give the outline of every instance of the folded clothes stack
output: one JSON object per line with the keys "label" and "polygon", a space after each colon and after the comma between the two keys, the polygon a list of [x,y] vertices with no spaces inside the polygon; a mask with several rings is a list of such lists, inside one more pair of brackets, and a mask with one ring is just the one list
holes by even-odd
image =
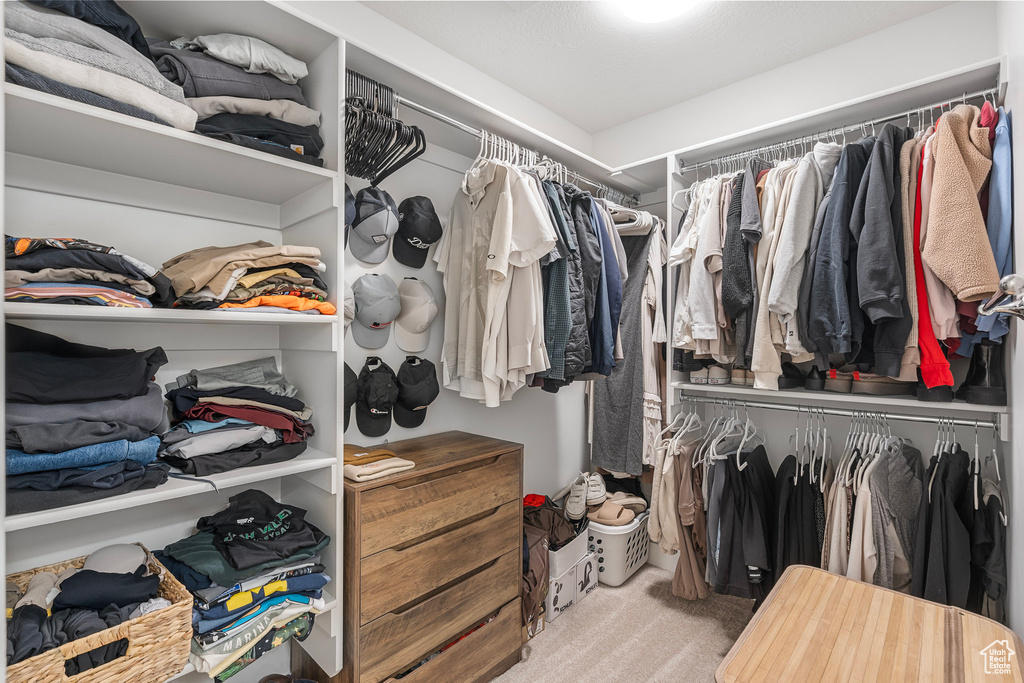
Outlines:
{"label": "folded clothes stack", "polygon": [[325,162],[319,158],[324,142],[319,133],[320,113],[310,108],[297,81],[308,75],[307,65],[264,41],[249,36],[221,33],[167,41],[149,40],[149,45],[159,70],[169,81],[182,86],[188,104],[198,116],[196,130],[204,135],[279,156],[319,166]]}
{"label": "folded clothes stack", "polygon": [[327,301],[327,286],[322,277],[326,267],[320,259],[320,250],[314,247],[290,245],[272,245],[264,240],[227,247],[209,247],[193,250],[174,257],[163,264],[163,272],[171,280],[175,296],[174,307],[197,309],[228,309],[239,311],[335,315],[336,307]]}
{"label": "folded clothes stack", "polygon": [[154,63],[138,23],[113,1],[91,3],[62,0],[13,0],[5,3],[4,55],[8,82],[187,131],[195,130],[198,115],[187,103],[181,86],[165,78]]}
{"label": "folded clothes stack", "polygon": [[169,306],[173,300],[170,280],[152,266],[107,246],[80,239],[68,238],[24,238],[5,236],[5,298],[9,301],[80,304],[133,308],[149,308],[155,306]]}
{"label": "folded clothes stack", "polygon": [[163,436],[160,454],[165,461],[188,474],[205,476],[244,467],[277,463],[293,459],[306,450],[306,440],[315,433],[310,420],[312,410],[296,397],[297,391],[278,370],[275,358],[267,358],[200,370],[193,370],[167,386],[166,397],[171,403],[176,425]]}
{"label": "folded clothes stack", "polygon": [[314,616],[324,609],[323,589],[330,580],[319,556],[331,539],[305,518],[306,511],[295,506],[280,504],[262,491],[249,490],[231,497],[228,508],[213,516],[201,518],[197,523],[197,533],[170,545],[154,555],[194,594],[192,651],[189,659],[198,670],[219,681],[226,680],[275,646],[293,637],[302,640],[312,627]]}
{"label": "folded clothes stack", "polygon": [[169,426],[159,386],[151,381],[157,369],[168,362],[164,349],[157,347],[144,351],[99,348],[70,342],[58,337],[15,325],[6,324],[6,507],[8,516],[103,499],[142,489],[153,488],[167,481],[169,466],[155,463],[161,435]]}
{"label": "folded clothes stack", "polygon": [[[150,573],[146,551],[136,544],[119,544],[99,549],[87,558],[82,569],[70,568],[58,574],[39,572],[33,575],[27,586],[7,584],[8,602],[15,601],[7,626],[7,666],[12,665],[75,640],[86,637],[171,605],[167,599],[159,597],[160,575]],[[126,654],[129,644],[127,639],[120,639],[65,661],[66,674],[70,677],[109,662]]]}

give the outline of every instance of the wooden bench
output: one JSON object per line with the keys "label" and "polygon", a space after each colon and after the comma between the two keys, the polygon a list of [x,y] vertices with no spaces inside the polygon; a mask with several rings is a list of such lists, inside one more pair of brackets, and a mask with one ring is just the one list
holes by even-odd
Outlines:
{"label": "wooden bench", "polygon": [[[924,600],[806,566],[789,567],[718,668],[715,679],[720,683],[736,683],[839,681],[950,683],[1023,682],[1020,657],[1024,657],[1024,645],[1016,634],[1007,627],[973,613]],[[1008,660],[1008,672],[998,672]]]}

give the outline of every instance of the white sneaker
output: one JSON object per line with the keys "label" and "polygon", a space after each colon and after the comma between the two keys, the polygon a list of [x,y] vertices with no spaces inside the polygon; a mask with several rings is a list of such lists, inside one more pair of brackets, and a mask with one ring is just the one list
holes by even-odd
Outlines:
{"label": "white sneaker", "polygon": [[719,365],[713,365],[708,368],[708,377],[707,384],[712,385],[723,385],[731,383],[730,373],[723,367]]}
{"label": "white sneaker", "polygon": [[587,486],[586,501],[587,505],[596,505],[605,501],[607,497],[607,492],[603,477],[597,472],[585,475],[587,482]]}
{"label": "white sneaker", "polygon": [[580,475],[572,484],[564,505],[565,514],[569,519],[578,520],[582,518],[586,512],[587,506],[587,493],[589,485],[589,481],[586,475]]}
{"label": "white sneaker", "polygon": [[708,368],[703,368],[703,369],[691,372],[690,375],[690,382],[694,384],[708,384],[709,372]]}

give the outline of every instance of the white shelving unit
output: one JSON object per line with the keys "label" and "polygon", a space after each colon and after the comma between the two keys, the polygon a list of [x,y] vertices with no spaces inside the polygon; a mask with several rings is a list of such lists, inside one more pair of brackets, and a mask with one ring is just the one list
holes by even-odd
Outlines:
{"label": "white shelving unit", "polygon": [[[311,107],[322,111],[323,168],[284,159],[9,84],[4,85],[4,217],[6,234],[21,236],[75,236],[106,244],[158,267],[170,257],[198,247],[255,241],[316,246],[321,250],[331,302],[340,309],[344,242],[340,106],[345,43],[332,33],[270,2],[159,1],[121,3],[141,24],[147,37],[171,38],[229,31],[260,37],[308,63],[310,75],[300,83]],[[288,462],[240,469],[203,478],[173,478],[160,487],[95,502],[4,518],[5,572],[13,572],[88,553],[112,542],[138,541],[155,550],[190,533],[199,517],[220,511],[232,495],[252,487],[308,510],[307,517],[333,539],[321,558],[332,581],[325,592],[326,608],[301,646],[331,675],[341,669],[342,509],[340,413],[343,387],[340,317],[214,310],[128,309],[11,302],[2,307],[4,320],[81,342],[115,348],[163,346],[170,360],[155,377],[162,386],[191,369],[272,356],[313,412],[314,434],[305,453]],[[246,676],[288,669],[288,646],[267,654],[269,670],[257,663]],[[177,679],[189,683],[209,680],[207,675],[184,672]]]}

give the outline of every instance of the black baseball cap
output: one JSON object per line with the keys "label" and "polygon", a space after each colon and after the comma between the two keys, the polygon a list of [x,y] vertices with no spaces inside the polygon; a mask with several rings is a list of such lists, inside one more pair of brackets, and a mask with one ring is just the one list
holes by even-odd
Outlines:
{"label": "black baseball cap", "polygon": [[346,362],[344,365],[344,429],[348,430],[350,419],[351,408],[356,402],[358,377]]}
{"label": "black baseball cap", "polygon": [[359,375],[357,384],[356,417],[359,431],[367,437],[381,437],[391,429],[391,412],[399,393],[395,372],[377,356],[369,356],[366,361]]}
{"label": "black baseball cap", "polygon": [[427,406],[434,401],[439,394],[439,388],[434,363],[415,356],[408,356],[398,372],[398,398],[394,405],[394,420],[402,428],[413,428],[421,426],[425,419]]}
{"label": "black baseball cap", "polygon": [[415,196],[403,200],[398,207],[399,223],[398,231],[393,239],[393,255],[398,262],[413,268],[422,268],[425,264],[430,246],[442,238],[443,229],[429,197]]}

